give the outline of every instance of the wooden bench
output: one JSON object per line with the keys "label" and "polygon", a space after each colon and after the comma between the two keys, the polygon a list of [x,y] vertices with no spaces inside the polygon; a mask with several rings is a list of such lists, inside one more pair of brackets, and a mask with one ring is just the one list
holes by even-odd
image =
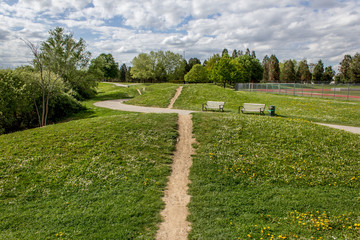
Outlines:
{"label": "wooden bench", "polygon": [[249,103],[245,103],[241,106],[239,106],[239,111],[238,111],[240,114],[240,110],[243,114],[245,112],[243,111],[250,112],[257,112],[264,114],[265,109],[266,105],[267,104],[261,104]]}
{"label": "wooden bench", "polygon": [[224,106],[225,102],[209,101],[208,101],[204,104],[202,104],[202,110],[205,111],[203,110],[213,109],[221,111],[224,111]]}

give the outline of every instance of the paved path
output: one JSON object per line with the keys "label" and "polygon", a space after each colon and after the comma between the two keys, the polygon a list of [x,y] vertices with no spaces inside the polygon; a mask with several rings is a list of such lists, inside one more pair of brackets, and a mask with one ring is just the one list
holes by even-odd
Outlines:
{"label": "paved path", "polygon": [[127,88],[134,85],[140,85],[138,83],[130,84],[124,84],[113,82],[103,82],[105,83],[112,84],[120,87],[124,87]]}
{"label": "paved path", "polygon": [[357,134],[360,134],[360,127],[345,126],[341,125],[328,124],[322,123],[317,123],[317,124],[330,127],[338,129],[343,130]]}
{"label": "paved path", "polygon": [[128,100],[130,99],[120,99],[118,100],[111,100],[98,102],[94,103],[95,106],[107,108],[117,110],[147,113],[176,113],[182,115],[187,115],[195,111],[186,110],[174,109],[165,108],[145,107],[132,105],[124,104],[123,102]]}

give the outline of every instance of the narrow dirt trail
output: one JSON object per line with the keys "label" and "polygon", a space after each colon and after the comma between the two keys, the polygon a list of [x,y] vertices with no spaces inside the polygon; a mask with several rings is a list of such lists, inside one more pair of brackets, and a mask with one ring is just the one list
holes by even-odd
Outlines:
{"label": "narrow dirt trail", "polygon": [[187,192],[188,190],[188,185],[190,182],[188,178],[192,161],[191,155],[195,152],[192,146],[196,139],[192,138],[192,115],[179,115],[178,123],[179,129],[179,140],[177,144],[172,166],[172,172],[170,176],[163,200],[165,204],[165,207],[161,214],[164,220],[160,225],[156,237],[157,240],[182,240],[187,239],[187,235],[191,228],[190,224],[186,219],[189,213],[187,206],[190,201],[190,197]]}
{"label": "narrow dirt trail", "polygon": [[173,108],[173,105],[177,99],[180,95],[182,91],[183,87],[184,86],[180,86],[179,89],[178,87],[174,96],[171,100],[169,105],[168,108],[169,109]]}
{"label": "narrow dirt trail", "polygon": [[[192,130],[193,126],[192,119],[192,115],[188,114],[179,114],[178,121],[178,128],[179,136],[174,155],[172,167],[172,172],[169,178],[163,199],[165,207],[161,214],[163,221],[160,225],[156,237],[157,240],[182,240],[186,239],[191,228],[190,224],[186,219],[189,213],[187,206],[190,201],[190,197],[187,192],[188,190],[188,185],[190,182],[188,177],[192,163],[192,155],[194,152],[192,145],[196,140],[192,137]],[[177,89],[176,93],[170,102],[168,109],[172,108],[174,103],[181,93],[183,87],[182,86]]]}

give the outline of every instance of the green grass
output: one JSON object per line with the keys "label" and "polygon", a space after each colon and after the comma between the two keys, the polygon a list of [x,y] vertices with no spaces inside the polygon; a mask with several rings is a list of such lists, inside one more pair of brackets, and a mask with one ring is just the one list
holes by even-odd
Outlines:
{"label": "green grass", "polygon": [[161,198],[170,170],[170,165],[176,139],[176,115],[129,113],[125,114],[79,120],[0,136],[0,239],[153,239],[160,219],[159,211],[163,206]]}
{"label": "green grass", "polygon": [[276,107],[276,114],[285,118],[303,119],[316,122],[330,123],[355,126],[360,126],[360,103],[357,101],[344,101],[305,97],[288,96],[264,93],[254,92],[235,91],[230,89],[225,89],[218,86],[206,84],[199,84],[195,85],[185,85],[183,89],[182,93],[174,105],[174,108],[196,110],[201,112],[201,107],[207,100],[218,101],[225,101],[225,111],[236,113],[238,112],[238,107],[244,103],[264,103],[268,106],[273,105]]}
{"label": "green grass", "polygon": [[191,198],[190,207],[192,227],[189,239],[251,239],[273,239],[281,239],[285,236],[289,239],[311,239],[311,237],[327,239],[339,238],[354,239],[360,235],[360,196],[359,192],[360,182],[360,136],[321,126],[301,120],[294,120],[252,115],[226,115],[221,114],[194,114],[194,133],[198,142],[196,154],[194,156],[190,176],[191,181],[190,190]]}
{"label": "green grass", "polygon": [[[178,84],[164,83],[160,84],[155,84],[144,87],[134,86],[141,90],[142,94],[141,96],[137,96],[137,97],[127,102],[129,104],[144,106],[160,107],[164,108],[168,107],[169,104],[171,99],[172,99],[176,92],[176,90],[179,86]],[[145,88],[145,91],[142,89]]]}

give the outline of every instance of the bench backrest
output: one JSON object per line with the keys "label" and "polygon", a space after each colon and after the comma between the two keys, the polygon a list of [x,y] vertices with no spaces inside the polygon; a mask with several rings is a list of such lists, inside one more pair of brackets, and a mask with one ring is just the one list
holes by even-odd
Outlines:
{"label": "bench backrest", "polygon": [[244,103],[243,106],[244,109],[247,110],[260,110],[260,108],[262,112],[263,110],[264,112],[266,104],[260,104],[248,103]]}
{"label": "bench backrest", "polygon": [[206,104],[208,108],[219,108],[219,106],[224,106],[225,102],[208,101],[207,102]]}

